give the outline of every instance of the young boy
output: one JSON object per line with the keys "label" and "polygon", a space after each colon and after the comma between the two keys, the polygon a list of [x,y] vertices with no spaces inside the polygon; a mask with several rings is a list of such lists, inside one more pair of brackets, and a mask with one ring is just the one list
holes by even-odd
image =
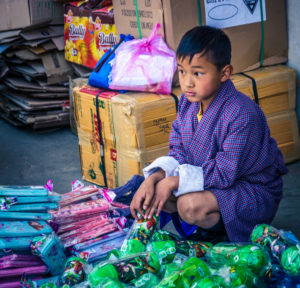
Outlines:
{"label": "young boy", "polygon": [[264,114],[258,105],[247,96],[237,91],[230,79],[233,69],[230,64],[231,56],[231,47],[230,40],[223,31],[207,26],[193,28],[184,35],[177,49],[177,58],[180,84],[183,94],[180,100],[177,118],[173,123],[169,141],[169,156],[160,157],[144,169],[145,180],[135,194],[130,206],[132,214],[137,219],[136,211],[146,218],[151,218],[154,212],[159,215],[162,209],[171,212],[177,211],[181,219],[189,224],[195,225],[208,231],[225,228],[230,241],[247,241],[254,226],[260,223],[270,223],[274,217],[282,196],[282,175],[287,172],[282,155],[270,133]]}

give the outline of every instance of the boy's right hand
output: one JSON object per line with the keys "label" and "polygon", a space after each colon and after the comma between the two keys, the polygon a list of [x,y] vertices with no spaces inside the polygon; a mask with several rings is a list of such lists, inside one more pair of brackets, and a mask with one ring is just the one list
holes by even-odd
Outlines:
{"label": "boy's right hand", "polygon": [[156,183],[158,182],[165,177],[165,173],[163,170],[159,170],[151,175],[144,181],[136,192],[131,202],[130,207],[131,212],[132,216],[136,219],[138,219],[137,212],[144,217],[145,216],[143,210],[145,211],[149,206],[154,196],[154,191]]}

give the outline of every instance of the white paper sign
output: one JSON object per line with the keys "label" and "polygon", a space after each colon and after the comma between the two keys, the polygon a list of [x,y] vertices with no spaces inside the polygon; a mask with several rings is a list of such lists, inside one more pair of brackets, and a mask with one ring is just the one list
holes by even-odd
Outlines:
{"label": "white paper sign", "polygon": [[[206,25],[219,28],[224,28],[247,24],[251,23],[260,22],[261,20],[260,4],[260,0],[204,0],[205,6]],[[263,18],[266,22],[266,17],[265,0],[262,0],[263,12]]]}

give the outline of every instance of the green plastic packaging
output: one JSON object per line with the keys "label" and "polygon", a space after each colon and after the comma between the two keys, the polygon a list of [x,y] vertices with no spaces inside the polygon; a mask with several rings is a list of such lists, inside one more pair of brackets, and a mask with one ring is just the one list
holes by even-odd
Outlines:
{"label": "green plastic packaging", "polygon": [[113,279],[106,277],[108,278],[105,278],[101,279],[97,287],[98,288],[122,288],[124,287],[122,283],[117,280]]}
{"label": "green plastic packaging", "polygon": [[131,254],[144,252],[146,247],[145,246],[143,243],[138,240],[134,239],[129,239],[125,240],[121,247],[120,252],[121,257],[126,255],[130,255]]}
{"label": "green plastic packaging", "polygon": [[143,288],[153,288],[157,286],[159,284],[160,280],[155,274],[151,273],[146,273],[137,279],[132,281],[132,285],[133,283],[134,287]]}
{"label": "green plastic packaging", "polygon": [[190,287],[192,288],[228,288],[228,287],[224,279],[221,277],[217,275],[211,275],[213,276],[208,276],[203,278],[196,282]]}
{"label": "green plastic packaging", "polygon": [[281,264],[284,270],[288,272],[290,274],[294,276],[300,276],[300,245],[296,245],[298,246],[293,246],[286,249],[283,253],[281,257]]}
{"label": "green plastic packaging", "polygon": [[166,277],[170,275],[171,273],[180,271],[181,269],[181,264],[174,262],[170,263],[168,263],[163,265],[162,269],[164,272],[163,276]]}
{"label": "green plastic packaging", "polygon": [[182,269],[181,275],[185,283],[187,283],[189,287],[190,286],[196,281],[197,281],[206,276],[207,276],[211,275],[210,270],[207,264],[202,260],[196,257],[191,257],[183,264],[181,269]]}
{"label": "green plastic packaging", "polygon": [[173,240],[177,240],[177,239],[176,235],[173,234],[168,231],[162,230],[157,230],[156,232],[155,230],[151,238],[151,241],[158,241]]}
{"label": "green plastic packaging", "polygon": [[118,259],[113,261],[109,261],[103,262],[96,266],[94,268],[88,275],[88,279],[92,286],[92,287],[96,287],[102,279],[108,277],[114,280],[118,280],[124,283],[128,283],[133,280],[138,278],[142,275],[148,272],[157,273],[160,271],[160,262],[158,257],[155,253],[149,252],[142,252],[144,253],[133,254],[129,256]]}
{"label": "green plastic packaging", "polygon": [[206,257],[208,261],[215,265],[224,265],[224,263],[231,265],[243,265],[248,267],[252,272],[256,274],[260,277],[265,277],[269,272],[271,268],[271,261],[268,252],[264,248],[254,244],[243,244],[235,243],[237,244],[229,243],[219,243],[212,247],[211,247],[207,253]]}
{"label": "green plastic packaging", "polygon": [[265,224],[261,224],[256,226],[253,231],[251,235],[251,239],[253,243],[258,243],[262,245],[271,252],[273,256],[279,260],[284,271],[294,276],[300,276],[300,264],[299,243],[297,248],[297,245],[289,239],[285,237],[280,231],[273,227]]}
{"label": "green plastic packaging", "polygon": [[146,250],[156,252],[162,260],[163,263],[171,263],[174,259],[175,255],[178,253],[191,257],[195,256],[202,257],[206,254],[208,250],[212,245],[211,243],[194,241],[187,240],[183,241],[166,240],[164,241],[155,241],[148,243]]}
{"label": "green plastic packaging", "polygon": [[247,287],[247,288],[258,287],[262,287],[262,285],[258,278],[255,274],[251,272],[251,270],[244,266],[235,265],[229,266],[226,265],[218,269],[218,275],[224,278],[227,282],[229,287],[239,287],[243,285]]}

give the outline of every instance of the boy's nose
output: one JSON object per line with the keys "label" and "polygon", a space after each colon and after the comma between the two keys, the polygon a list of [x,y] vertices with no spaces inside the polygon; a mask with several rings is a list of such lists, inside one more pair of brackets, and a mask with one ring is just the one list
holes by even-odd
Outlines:
{"label": "boy's nose", "polygon": [[187,76],[186,79],[185,83],[186,87],[193,87],[194,86],[194,82],[191,76]]}

